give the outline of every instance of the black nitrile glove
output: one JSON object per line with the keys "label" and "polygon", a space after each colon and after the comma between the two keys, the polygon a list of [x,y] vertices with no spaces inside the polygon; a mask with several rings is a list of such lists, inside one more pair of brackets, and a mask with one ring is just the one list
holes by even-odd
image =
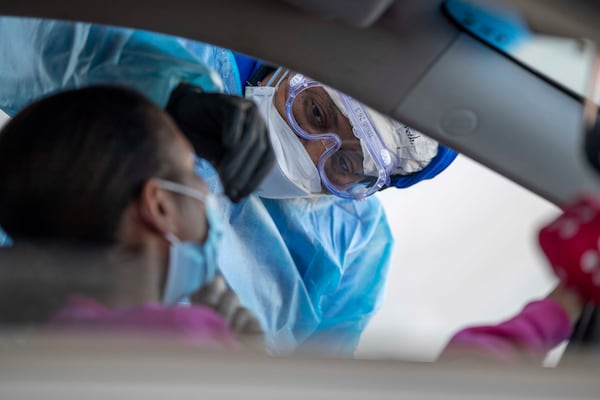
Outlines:
{"label": "black nitrile glove", "polygon": [[197,155],[209,161],[216,169],[221,179],[226,194],[232,201],[237,202],[254,191],[270,170],[275,160],[266,125],[262,118],[256,105],[251,101],[241,97],[217,93],[205,93],[198,87],[182,83],[172,92],[166,109],[192,144]]}

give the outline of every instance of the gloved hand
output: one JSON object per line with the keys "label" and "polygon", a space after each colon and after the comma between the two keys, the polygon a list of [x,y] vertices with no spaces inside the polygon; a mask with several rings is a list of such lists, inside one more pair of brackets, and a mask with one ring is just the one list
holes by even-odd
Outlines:
{"label": "gloved hand", "polygon": [[565,208],[561,216],[539,231],[539,243],[551,264],[563,287],[578,294],[582,300],[595,302],[600,305],[600,199],[589,197],[584,197]]}
{"label": "gloved hand", "polygon": [[217,93],[206,93],[197,87],[182,82],[171,94],[166,110],[193,145],[197,155],[209,161],[216,169],[221,179],[226,194],[232,201],[237,202],[252,192],[260,183],[270,170],[275,160],[275,156],[271,146],[267,128],[256,106],[252,101],[236,96]]}

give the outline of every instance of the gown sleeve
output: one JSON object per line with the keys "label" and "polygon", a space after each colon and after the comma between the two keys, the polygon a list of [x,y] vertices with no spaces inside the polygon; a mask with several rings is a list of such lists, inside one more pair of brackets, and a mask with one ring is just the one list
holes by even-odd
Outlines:
{"label": "gown sleeve", "polygon": [[211,46],[198,43],[195,47],[190,47],[189,42],[176,37],[143,31],[82,23],[24,18],[0,17],[0,55],[0,109],[12,116],[28,104],[40,97],[60,90],[76,88],[96,84],[120,84],[132,87],[143,93],[161,107],[167,103],[171,91],[182,81],[202,87],[205,91],[224,91],[223,83],[220,77],[208,64],[218,52]]}

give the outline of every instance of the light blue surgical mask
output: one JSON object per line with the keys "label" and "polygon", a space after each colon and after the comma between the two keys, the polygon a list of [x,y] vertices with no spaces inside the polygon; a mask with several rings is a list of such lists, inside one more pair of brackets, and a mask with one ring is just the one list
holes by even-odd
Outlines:
{"label": "light blue surgical mask", "polygon": [[196,189],[178,183],[165,180],[159,180],[159,187],[166,190],[193,198],[203,202],[205,206],[205,211],[209,226],[207,240],[202,244],[194,242],[184,242],[171,233],[167,234],[166,238],[170,243],[169,264],[165,289],[163,295],[163,305],[175,305],[189,302],[189,296],[213,279],[218,269],[218,252],[223,230],[222,223],[218,215],[218,206],[214,196],[209,193],[204,193]]}

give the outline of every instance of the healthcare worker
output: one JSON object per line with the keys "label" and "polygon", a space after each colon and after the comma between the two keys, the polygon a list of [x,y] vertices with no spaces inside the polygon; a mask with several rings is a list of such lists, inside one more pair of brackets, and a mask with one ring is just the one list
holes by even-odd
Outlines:
{"label": "healthcare worker", "polygon": [[[215,193],[224,190],[235,202],[224,205],[221,212],[226,221],[220,268],[229,285],[238,295],[242,303],[257,315],[265,332],[268,350],[272,355],[316,349],[323,355],[352,355],[361,333],[380,304],[387,275],[392,245],[392,236],[381,204],[372,194],[384,187],[407,187],[421,180],[431,178],[448,166],[456,153],[398,123],[380,115],[348,97],[302,75],[276,69],[227,50],[179,38],[153,33],[85,24],[10,18],[1,18],[0,25],[1,44],[0,108],[11,115],[39,96],[60,89],[104,82],[132,85],[169,111],[201,156],[207,139],[200,129],[206,123],[194,114],[194,102],[204,103],[214,91],[243,95],[255,101],[269,128],[269,135],[277,161],[255,194],[242,199],[246,187],[235,187],[237,176],[224,172],[225,164],[199,159],[196,169]],[[219,160],[235,160],[236,154],[256,162],[250,155],[253,142],[240,140],[246,147],[229,146]]]}

